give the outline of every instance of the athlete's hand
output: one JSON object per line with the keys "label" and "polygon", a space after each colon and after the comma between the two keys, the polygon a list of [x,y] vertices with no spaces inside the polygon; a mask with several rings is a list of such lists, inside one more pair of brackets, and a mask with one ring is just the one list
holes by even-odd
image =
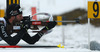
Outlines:
{"label": "athlete's hand", "polygon": [[45,30],[49,30],[55,27],[57,23],[58,22],[52,21],[54,22],[48,22],[48,25],[44,27],[46,28],[42,28]]}

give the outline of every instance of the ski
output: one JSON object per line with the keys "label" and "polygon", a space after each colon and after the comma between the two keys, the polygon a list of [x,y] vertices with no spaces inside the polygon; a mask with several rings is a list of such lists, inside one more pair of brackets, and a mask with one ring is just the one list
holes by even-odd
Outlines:
{"label": "ski", "polygon": [[59,48],[56,46],[0,46],[0,48]]}

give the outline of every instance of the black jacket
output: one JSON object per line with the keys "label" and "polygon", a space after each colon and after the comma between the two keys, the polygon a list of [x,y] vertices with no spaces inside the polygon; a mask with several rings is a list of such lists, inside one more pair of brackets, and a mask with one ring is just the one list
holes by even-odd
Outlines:
{"label": "black jacket", "polygon": [[[16,45],[24,35],[25,34],[21,32],[26,32],[26,30],[25,29],[21,29],[17,34],[16,36],[12,37],[11,36],[8,32],[7,34],[7,29],[6,28],[7,24],[10,25],[12,25],[8,23],[10,22],[6,22],[8,21],[4,19],[6,18],[0,18],[0,37],[6,42],[10,45]],[[4,20],[1,20],[2,19]]]}
{"label": "black jacket", "polygon": [[[3,19],[2,21],[0,17],[0,37],[6,42],[10,45],[16,45],[21,39],[28,43],[29,44],[33,44],[37,42],[43,35],[44,33],[43,32],[39,32],[34,36],[31,37],[27,32],[28,31],[24,28],[23,28],[17,33],[18,34],[13,37],[11,36],[12,32],[10,31],[14,31],[12,29],[8,30],[10,29],[7,29],[7,24],[8,26],[11,25],[8,20],[4,19],[6,18],[1,18]],[[42,30],[41,29],[41,31],[42,31]],[[10,34],[10,32],[11,32],[11,33]]]}

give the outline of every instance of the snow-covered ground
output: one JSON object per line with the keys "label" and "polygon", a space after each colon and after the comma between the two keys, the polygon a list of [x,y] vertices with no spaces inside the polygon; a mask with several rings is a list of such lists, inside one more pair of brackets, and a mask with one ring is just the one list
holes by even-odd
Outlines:
{"label": "snow-covered ground", "polygon": [[[28,48],[26,48],[22,49],[24,48],[19,49],[15,48],[15,49],[10,48],[8,49],[0,49],[0,51],[5,52],[90,52],[90,50],[84,49],[70,49],[64,48],[66,49],[58,48],[49,48],[51,49],[45,48],[30,48],[32,49]],[[94,51],[97,52],[99,51]],[[93,50],[92,52],[94,52]]]}
{"label": "snow-covered ground", "polygon": [[[77,24],[73,25],[71,24],[67,24],[69,25],[61,26],[56,26],[51,33],[45,35],[36,43],[33,45],[45,45],[49,46],[47,45],[52,46],[52,45],[56,46],[60,44],[62,44],[62,31],[63,27],[64,29],[65,34],[64,32],[65,38],[65,48],[21,48],[23,49],[16,48],[13,50],[12,50],[13,48],[10,49],[6,48],[7,51],[16,51],[16,50],[19,51],[25,51],[23,52],[27,51],[31,51],[44,52],[52,52],[50,51],[57,52],[90,52],[91,50],[88,49],[88,24]],[[100,42],[99,37],[100,37],[99,32],[100,34],[100,27],[95,27],[91,25],[90,26],[90,37],[91,35],[90,39],[91,41],[95,41]],[[30,45],[28,44],[21,40],[18,45]],[[5,45],[6,44],[3,40],[2,42],[1,40],[0,45]],[[5,51],[5,49],[0,49],[0,51]],[[97,52],[99,51],[91,51],[93,52]],[[31,32],[30,34],[32,35]],[[31,46],[33,46],[32,44]]]}

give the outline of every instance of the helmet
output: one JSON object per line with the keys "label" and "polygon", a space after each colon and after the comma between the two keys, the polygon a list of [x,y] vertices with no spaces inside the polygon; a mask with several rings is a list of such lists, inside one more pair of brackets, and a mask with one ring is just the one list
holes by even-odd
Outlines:
{"label": "helmet", "polygon": [[6,10],[6,18],[10,19],[11,16],[15,16],[19,14],[23,14],[22,13],[20,6],[21,5],[15,4],[11,4],[11,6],[10,4]]}

